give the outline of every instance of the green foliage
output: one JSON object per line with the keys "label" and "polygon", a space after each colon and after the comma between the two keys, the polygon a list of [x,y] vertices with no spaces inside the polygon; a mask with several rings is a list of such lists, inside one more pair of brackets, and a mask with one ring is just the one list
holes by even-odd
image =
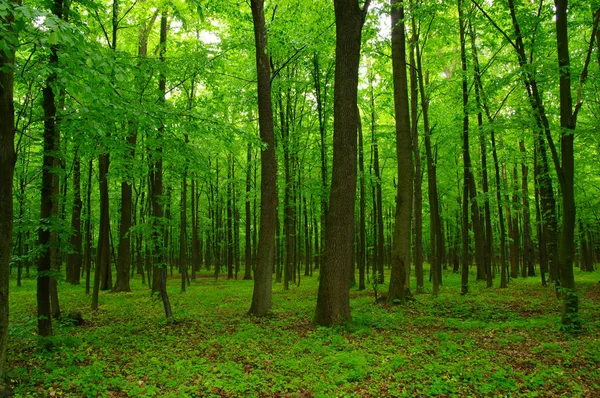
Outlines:
{"label": "green foliage", "polygon": [[473,283],[468,297],[459,296],[460,276],[449,273],[444,274],[444,284],[437,299],[425,293],[403,307],[374,305],[371,292],[352,291],[353,321],[332,329],[313,326],[310,322],[316,294],[317,278],[304,278],[302,286],[283,292],[277,285],[274,290],[274,309],[271,317],[257,318],[245,315],[252,290],[252,282],[201,277],[183,294],[179,294],[179,279],[170,279],[168,285],[177,323],[166,324],[162,315],[162,303],[133,281],[134,293],[103,293],[99,313],[91,312],[81,287],[60,285],[63,308],[81,312],[86,322],[82,327],[56,322],[54,336],[40,342],[35,335],[34,280],[24,280],[24,286],[11,294],[11,320],[8,374],[17,397],[48,395],[89,397],[123,395],[153,397],[291,395],[336,396],[374,395],[379,396],[508,396],[593,395],[600,392],[600,346],[596,338],[600,328],[599,304],[585,293],[599,279],[597,273],[578,273],[581,315],[586,320],[582,333],[575,338],[556,329],[560,303],[552,289],[540,287],[538,278],[513,280],[507,289],[486,289],[484,283]]}

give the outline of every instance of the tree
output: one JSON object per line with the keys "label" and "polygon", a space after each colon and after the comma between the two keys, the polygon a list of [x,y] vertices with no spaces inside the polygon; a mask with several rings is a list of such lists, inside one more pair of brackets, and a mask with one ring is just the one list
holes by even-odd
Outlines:
{"label": "tree", "polygon": [[17,37],[13,29],[14,18],[13,7],[18,5],[17,1],[12,1],[9,5],[8,14],[0,13],[0,30],[9,47],[0,53],[0,117],[1,121],[0,126],[0,395],[5,394],[5,384],[4,380],[8,339],[9,313],[9,276],[12,245],[13,219],[13,180],[16,157],[14,146],[14,138],[15,134],[13,93],[14,87],[14,62]]}
{"label": "tree", "polygon": [[257,261],[255,267],[255,275],[252,302],[249,313],[258,316],[266,316],[271,307],[272,275],[274,256],[275,231],[277,220],[277,199],[276,182],[277,166],[275,154],[275,149],[271,95],[271,80],[269,62],[267,51],[267,39],[264,12],[264,0],[251,0],[251,7],[253,19],[256,56],[258,103],[260,137],[264,147],[261,153],[261,191],[260,224]]}
{"label": "tree", "polygon": [[356,193],[357,130],[358,126],[357,101],[358,74],[362,29],[370,0],[365,1],[362,10],[357,0],[339,0],[334,3],[336,23],[336,57],[334,99],[334,128],[332,177],[325,243],[326,256],[321,271],[317,303],[314,320],[317,325],[329,326],[351,319],[349,300],[349,282],[352,265],[354,218],[354,208]]}
{"label": "tree", "polygon": [[567,14],[568,0],[555,0],[556,16],[556,32],[558,63],[559,68],[560,120],[561,133],[560,138],[562,163],[556,166],[562,193],[562,227],[559,250],[560,282],[563,294],[562,324],[566,327],[578,331],[580,327],[580,321],[578,317],[578,297],[576,293],[573,266],[575,251],[575,238],[574,234],[576,218],[576,212],[574,192],[574,135],[579,111],[584,103],[580,93],[587,76],[587,71],[594,46],[593,44],[599,24],[600,14],[595,12],[592,31],[584,67],[581,76],[576,105],[574,109],[571,91],[571,77]]}
{"label": "tree", "polygon": [[393,238],[392,261],[392,268],[387,299],[388,303],[392,303],[396,301],[404,302],[406,297],[410,292],[408,281],[410,261],[411,224],[413,193],[413,145],[410,126],[410,119],[408,95],[408,81],[406,69],[406,50],[404,20],[404,5],[403,0],[391,0],[392,48],[393,77],[394,91],[394,105],[396,120],[396,134],[397,176],[396,214]]}

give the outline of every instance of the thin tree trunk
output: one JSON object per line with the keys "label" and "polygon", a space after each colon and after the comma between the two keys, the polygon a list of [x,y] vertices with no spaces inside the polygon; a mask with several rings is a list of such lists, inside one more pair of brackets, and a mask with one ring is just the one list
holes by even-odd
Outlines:
{"label": "thin tree trunk", "polygon": [[374,205],[376,208],[376,218],[375,223],[377,230],[377,245],[373,248],[377,251],[376,262],[374,265],[374,272],[376,283],[380,284],[384,284],[384,262],[385,252],[384,245],[385,241],[383,217],[382,194],[382,185],[379,161],[379,154],[376,131],[376,120],[374,96],[372,78],[370,81],[371,121],[371,126],[373,153],[373,165],[375,176],[375,183],[376,201]]}
{"label": "thin tree trunk", "polygon": [[364,160],[363,137],[362,124],[359,110],[357,107],[358,119],[358,151],[359,173],[360,182],[359,189],[360,194],[359,205],[359,232],[358,255],[357,261],[359,272],[359,290],[365,290],[366,286],[365,281],[366,251],[366,202],[365,179]]}
{"label": "thin tree trunk", "polygon": [[66,270],[67,274],[66,278],[68,283],[75,284],[79,284],[80,280],[82,261],[82,247],[81,224],[81,214],[82,204],[80,192],[80,165],[81,165],[78,151],[76,148],[73,163],[73,196],[74,196],[72,209],[71,226],[73,233],[70,238],[71,251],[68,255]]}
{"label": "thin tree trunk", "polygon": [[415,60],[415,47],[416,36],[413,35],[410,41],[410,53],[409,57],[410,63],[410,103],[412,138],[412,145],[414,161],[414,227],[415,240],[414,247],[414,264],[417,283],[416,290],[417,293],[422,293],[424,289],[423,260],[423,225],[422,204],[423,200],[422,187],[421,155],[418,136],[418,95],[417,68]]}
{"label": "thin tree trunk", "polygon": [[482,188],[484,200],[484,214],[485,232],[483,233],[484,245],[483,263],[486,281],[486,285],[488,288],[493,286],[493,276],[491,264],[491,259],[493,251],[493,240],[489,194],[487,162],[487,139],[483,129],[483,115],[482,108],[483,96],[481,80],[481,75],[475,38],[475,34],[469,18],[469,30],[473,59],[475,85],[475,92],[478,109],[477,116],[481,157],[482,181]]}
{"label": "thin tree trunk", "polygon": [[252,252],[251,229],[251,211],[250,196],[252,185],[251,173],[252,163],[252,147],[250,143],[248,143],[247,150],[246,179],[245,211],[245,259],[244,280],[248,280],[252,279]]}
{"label": "thin tree trunk", "polygon": [[520,151],[522,154],[522,164],[521,162],[522,180],[521,188],[522,194],[523,216],[523,258],[522,277],[535,276],[534,259],[534,252],[533,247],[531,225],[529,200],[528,177],[528,171],[526,149],[525,150],[524,140],[520,140]]}

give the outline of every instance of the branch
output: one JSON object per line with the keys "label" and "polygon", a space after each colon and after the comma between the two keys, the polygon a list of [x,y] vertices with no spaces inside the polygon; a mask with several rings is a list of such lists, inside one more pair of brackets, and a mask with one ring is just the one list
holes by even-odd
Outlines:
{"label": "branch", "polygon": [[510,38],[495,22],[481,7],[475,0],[472,0],[473,4],[478,8],[489,22],[501,33],[513,48],[518,51],[517,47],[513,41]]}
{"label": "branch", "polygon": [[111,46],[111,40],[110,40],[107,32],[103,24],[102,23],[99,15],[97,9],[94,8],[94,12],[96,16],[96,18],[105,36],[105,38],[109,47]]}
{"label": "branch", "polygon": [[137,0],[135,0],[131,6],[123,15],[119,20],[118,18],[117,25],[121,24],[120,23],[128,14],[134,7],[137,3]]}
{"label": "branch", "polygon": [[571,118],[570,124],[574,129],[576,124],[578,113],[581,108],[583,104],[582,92],[583,86],[587,78],[588,74],[588,68],[590,63],[591,57],[594,47],[594,42],[600,18],[600,12],[596,12],[594,15],[594,20],[588,49],[583,69],[580,76],[580,81],[579,86],[577,92],[577,102],[573,114]]}

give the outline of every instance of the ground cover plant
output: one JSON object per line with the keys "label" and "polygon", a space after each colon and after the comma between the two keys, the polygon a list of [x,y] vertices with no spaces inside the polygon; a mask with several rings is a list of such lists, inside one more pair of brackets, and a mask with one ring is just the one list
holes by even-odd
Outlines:
{"label": "ground cover plant", "polygon": [[460,296],[460,275],[446,272],[439,296],[420,294],[405,306],[374,304],[373,290],[351,290],[352,321],[333,328],[318,327],[312,323],[317,285],[317,276],[303,278],[299,287],[284,291],[276,284],[273,295],[273,312],[262,318],[246,315],[252,291],[252,281],[216,279],[211,275],[200,276],[184,293],[180,293],[178,276],[169,279],[168,285],[174,309],[175,324],[166,324],[160,300],[141,287],[130,293],[102,293],[102,303],[97,312],[89,310],[90,297],[84,295],[80,286],[60,285],[62,301],[65,311],[80,311],[85,321],[84,326],[74,326],[65,321],[58,324],[53,337],[42,339],[36,336],[34,280],[25,280],[22,287],[12,292],[8,375],[16,397],[42,396],[89,397],[305,396],[514,396],[531,397],[576,396],[594,397],[600,395],[600,298],[599,273],[576,273],[581,304],[582,333],[576,335],[560,332],[560,304],[552,288],[542,288],[537,278],[513,279],[507,289],[486,289],[484,281],[473,285],[470,295]]}

